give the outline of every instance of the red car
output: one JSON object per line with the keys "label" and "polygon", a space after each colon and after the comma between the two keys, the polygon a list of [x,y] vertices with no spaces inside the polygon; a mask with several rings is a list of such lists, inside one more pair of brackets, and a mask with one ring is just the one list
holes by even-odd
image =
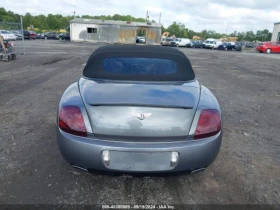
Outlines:
{"label": "red car", "polygon": [[260,52],[261,53],[280,53],[280,42],[264,42],[262,43],[256,47],[256,50]]}
{"label": "red car", "polygon": [[34,31],[30,31],[26,30],[25,32],[24,30],[24,39],[36,39],[36,35],[37,36],[35,32]]}

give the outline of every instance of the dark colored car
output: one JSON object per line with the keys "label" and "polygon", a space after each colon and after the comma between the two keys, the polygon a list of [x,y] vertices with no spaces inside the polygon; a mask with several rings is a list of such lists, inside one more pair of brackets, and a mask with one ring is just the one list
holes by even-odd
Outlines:
{"label": "dark colored car", "polygon": [[68,33],[62,33],[58,35],[57,38],[61,40],[70,40],[70,34]]}
{"label": "dark colored car", "polygon": [[34,31],[30,31],[26,30],[24,32],[24,39],[36,39],[37,35]]}
{"label": "dark colored car", "polygon": [[238,51],[242,51],[243,45],[241,42],[236,42],[235,45],[235,50]]}
{"label": "dark colored car", "polygon": [[44,39],[57,39],[57,37],[58,37],[56,32],[47,32],[45,33],[44,34]]}
{"label": "dark colored car", "polygon": [[198,41],[193,41],[189,43],[185,46],[188,48],[204,48],[205,47],[202,42]]}
{"label": "dark colored car", "polygon": [[237,43],[233,45],[234,44],[228,43],[222,43],[222,44],[218,46],[218,50],[227,50],[225,51],[230,50],[234,50],[241,51],[242,49],[242,44]]}
{"label": "dark colored car", "polygon": [[231,50],[235,49],[235,45],[230,44],[232,43],[227,43],[226,42],[222,43],[222,44],[218,46],[218,50],[225,50],[228,51],[226,50]]}
{"label": "dark colored car", "polygon": [[42,39],[43,34],[37,34],[36,37],[38,39]]}
{"label": "dark colored car", "polygon": [[254,44],[251,42],[246,42],[245,44],[245,48],[254,48]]}

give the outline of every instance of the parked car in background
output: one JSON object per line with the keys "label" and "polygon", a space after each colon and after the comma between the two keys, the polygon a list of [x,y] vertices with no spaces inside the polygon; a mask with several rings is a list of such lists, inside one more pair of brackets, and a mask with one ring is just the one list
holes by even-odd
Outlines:
{"label": "parked car in background", "polygon": [[172,43],[171,42],[175,43],[174,39],[172,38],[167,38],[163,41],[162,41],[161,45],[164,46],[172,46]]}
{"label": "parked car in background", "polygon": [[200,41],[192,41],[185,46],[188,48],[203,48],[204,47],[202,42]]}
{"label": "parked car in background", "polygon": [[22,33],[20,32],[22,31],[13,31],[11,32],[15,35],[17,40],[21,40],[23,37]]}
{"label": "parked car in background", "polygon": [[2,36],[5,41],[14,41],[18,38],[11,32],[6,30],[0,30],[0,36]]}
{"label": "parked car in background", "polygon": [[218,50],[223,50],[227,51],[228,50],[232,50],[241,51],[242,49],[242,44],[229,42],[225,42],[221,44],[220,44],[218,48]]}
{"label": "parked car in background", "polygon": [[225,42],[221,44],[220,44],[218,48],[218,50],[227,50],[225,51],[230,50],[234,50],[235,49],[235,45],[230,44],[232,43]]}
{"label": "parked car in background", "polygon": [[25,30],[24,33],[24,39],[36,39],[37,35],[34,31]]}
{"label": "parked car in background", "polygon": [[[146,42],[146,38],[145,37],[137,36],[136,39],[136,43],[145,43]],[[69,41],[70,39],[70,33],[69,35]]]}
{"label": "parked car in background", "polygon": [[44,39],[57,39],[57,33],[55,32],[45,32],[44,35]]}
{"label": "parked car in background", "polygon": [[205,43],[205,48],[212,49],[216,49],[218,48],[221,43],[222,45],[222,41],[221,41],[217,39],[210,38],[206,40]]}
{"label": "parked car in background", "polygon": [[146,43],[146,38],[144,37],[140,37],[139,39],[139,43]]}
{"label": "parked car in background", "polygon": [[44,33],[41,33],[39,38],[42,39],[44,39]]}
{"label": "parked car in background", "polygon": [[254,48],[254,44],[251,42],[245,42],[244,46],[245,44],[245,48]]}
{"label": "parked car in background", "polygon": [[280,53],[280,42],[264,42],[260,44],[256,47],[256,50],[260,52],[261,53]]}
{"label": "parked car in background", "polygon": [[68,33],[62,33],[58,35],[57,38],[61,40],[70,40],[70,34]]}
{"label": "parked car in background", "polygon": [[175,41],[175,46],[178,47],[184,47],[189,43],[192,41],[190,39],[182,38],[176,38]]}
{"label": "parked car in background", "polygon": [[41,39],[42,33],[41,35],[40,33],[36,35],[36,39]]}
{"label": "parked car in background", "polygon": [[243,47],[243,44],[240,42],[236,42],[235,45],[235,50],[238,51],[242,51]]}

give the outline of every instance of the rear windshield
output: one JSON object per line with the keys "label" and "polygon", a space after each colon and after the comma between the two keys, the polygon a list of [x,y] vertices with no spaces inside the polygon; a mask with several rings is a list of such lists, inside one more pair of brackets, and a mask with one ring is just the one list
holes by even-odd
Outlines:
{"label": "rear windshield", "polygon": [[195,75],[189,60],[182,51],[172,48],[166,48],[158,46],[116,45],[106,45],[95,50],[89,58],[83,72],[83,76],[87,78],[112,80],[135,81],[189,81],[195,79]]}
{"label": "rear windshield", "polygon": [[173,41],[173,39],[168,39],[167,37],[166,41]]}
{"label": "rear windshield", "polygon": [[141,75],[145,74],[146,75],[161,75],[174,74],[177,70],[177,66],[175,62],[175,61],[167,59],[151,58],[106,58],[103,62],[103,70],[109,73],[116,74],[132,74],[137,75],[137,74]]}

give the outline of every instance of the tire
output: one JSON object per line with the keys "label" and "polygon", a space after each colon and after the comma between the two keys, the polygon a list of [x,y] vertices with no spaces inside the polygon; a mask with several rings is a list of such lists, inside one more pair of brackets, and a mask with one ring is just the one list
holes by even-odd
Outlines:
{"label": "tire", "polygon": [[8,54],[6,61],[8,62],[12,60],[11,56],[9,55]]}
{"label": "tire", "polygon": [[229,49],[226,47],[225,50],[226,51]]}
{"label": "tire", "polygon": [[267,54],[271,53],[271,49],[267,49],[266,52]]}
{"label": "tire", "polygon": [[46,40],[49,38],[45,37],[43,38]]}

